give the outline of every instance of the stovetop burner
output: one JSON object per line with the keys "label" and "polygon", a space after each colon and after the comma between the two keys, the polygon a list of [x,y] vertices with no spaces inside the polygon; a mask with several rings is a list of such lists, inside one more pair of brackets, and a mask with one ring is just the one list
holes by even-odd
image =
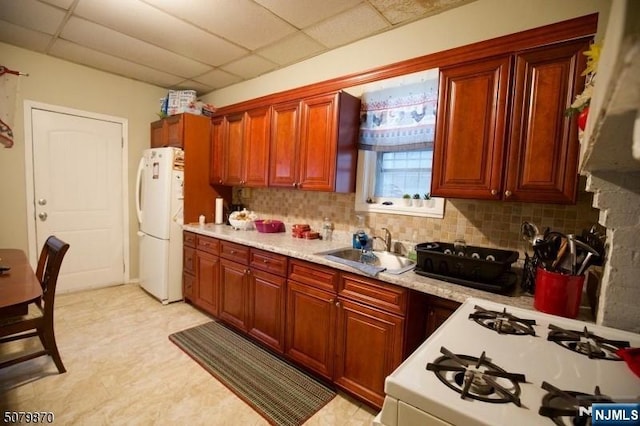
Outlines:
{"label": "stovetop burner", "polygon": [[539,409],[539,414],[543,416],[548,417],[558,426],[574,425],[581,426],[589,426],[592,424],[590,416],[580,416],[578,410],[580,406],[587,408],[593,403],[606,402],[613,402],[610,397],[601,394],[599,387],[596,386],[594,394],[589,394],[573,391],[567,391],[561,390],[544,381],[540,387],[549,392],[543,398],[541,407]]}
{"label": "stovetop burner", "polygon": [[550,331],[546,340],[553,341],[570,350],[587,356],[592,359],[599,359],[619,361],[623,360],[615,353],[618,349],[631,346],[628,341],[623,341],[606,339],[588,331],[586,325],[583,331],[571,330],[566,330],[552,324],[549,327]]}
{"label": "stovetop burner", "polygon": [[510,313],[504,308],[502,312],[485,309],[477,305],[474,305],[475,312],[469,314],[469,319],[473,319],[477,323],[489,329],[495,330],[498,334],[527,335],[531,335],[535,336],[535,331],[533,327],[536,323],[536,320],[522,319]]}
{"label": "stovetop burner", "polygon": [[426,369],[434,372],[440,381],[455,391],[461,394],[461,399],[467,397],[481,401],[495,403],[507,403],[511,402],[521,407],[520,394],[521,390],[518,384],[526,381],[524,374],[509,373],[489,361],[483,351],[479,358],[466,355],[454,354],[442,346],[440,351],[443,355],[433,362],[427,364]]}

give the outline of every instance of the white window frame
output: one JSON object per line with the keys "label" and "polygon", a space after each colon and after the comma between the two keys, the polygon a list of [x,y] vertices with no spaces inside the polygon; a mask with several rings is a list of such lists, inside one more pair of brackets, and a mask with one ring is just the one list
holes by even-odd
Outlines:
{"label": "white window frame", "polygon": [[[405,206],[403,198],[394,198],[374,197],[375,188],[376,166],[377,154],[372,151],[359,150],[356,182],[355,209],[358,212],[381,213],[434,218],[442,219],[444,215],[445,198],[431,197],[432,202],[427,203],[423,200],[423,206]],[[375,203],[366,203],[367,198],[375,199]],[[385,205],[381,203],[388,201],[394,203],[391,205]]]}

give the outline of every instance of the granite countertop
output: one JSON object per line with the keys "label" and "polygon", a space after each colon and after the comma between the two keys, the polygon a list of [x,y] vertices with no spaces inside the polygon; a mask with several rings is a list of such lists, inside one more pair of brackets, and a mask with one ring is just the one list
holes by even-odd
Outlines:
{"label": "granite countertop", "polygon": [[[361,272],[349,266],[329,260],[318,253],[345,247],[349,245],[343,241],[334,241],[312,240],[293,238],[289,232],[279,233],[260,233],[255,230],[244,231],[236,230],[229,226],[225,225],[206,224],[202,226],[198,224],[185,224],[184,230],[265,250],[327,266],[337,269],[363,275]],[[469,297],[475,297],[527,309],[533,309],[533,296],[520,293],[517,288],[512,296],[502,295],[463,286],[419,275],[412,271],[397,275],[381,272],[375,277],[379,280],[396,285],[462,303]]]}

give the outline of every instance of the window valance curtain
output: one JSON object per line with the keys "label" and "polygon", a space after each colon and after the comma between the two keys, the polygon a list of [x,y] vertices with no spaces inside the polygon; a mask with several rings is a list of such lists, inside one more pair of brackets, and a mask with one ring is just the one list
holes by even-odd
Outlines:
{"label": "window valance curtain", "polygon": [[436,77],[405,85],[368,92],[364,92],[361,98],[361,120],[359,148],[364,150],[381,151],[402,151],[432,149],[434,138],[438,91],[438,73],[434,72]]}

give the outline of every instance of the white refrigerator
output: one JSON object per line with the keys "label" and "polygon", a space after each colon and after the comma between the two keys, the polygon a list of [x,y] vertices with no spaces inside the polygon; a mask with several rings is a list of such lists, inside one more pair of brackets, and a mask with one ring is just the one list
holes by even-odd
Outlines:
{"label": "white refrigerator", "polygon": [[141,287],[164,304],[182,299],[182,226],[183,222],[184,154],[180,148],[166,147],[145,150],[138,167],[136,190],[136,203],[139,226],[139,274]]}

